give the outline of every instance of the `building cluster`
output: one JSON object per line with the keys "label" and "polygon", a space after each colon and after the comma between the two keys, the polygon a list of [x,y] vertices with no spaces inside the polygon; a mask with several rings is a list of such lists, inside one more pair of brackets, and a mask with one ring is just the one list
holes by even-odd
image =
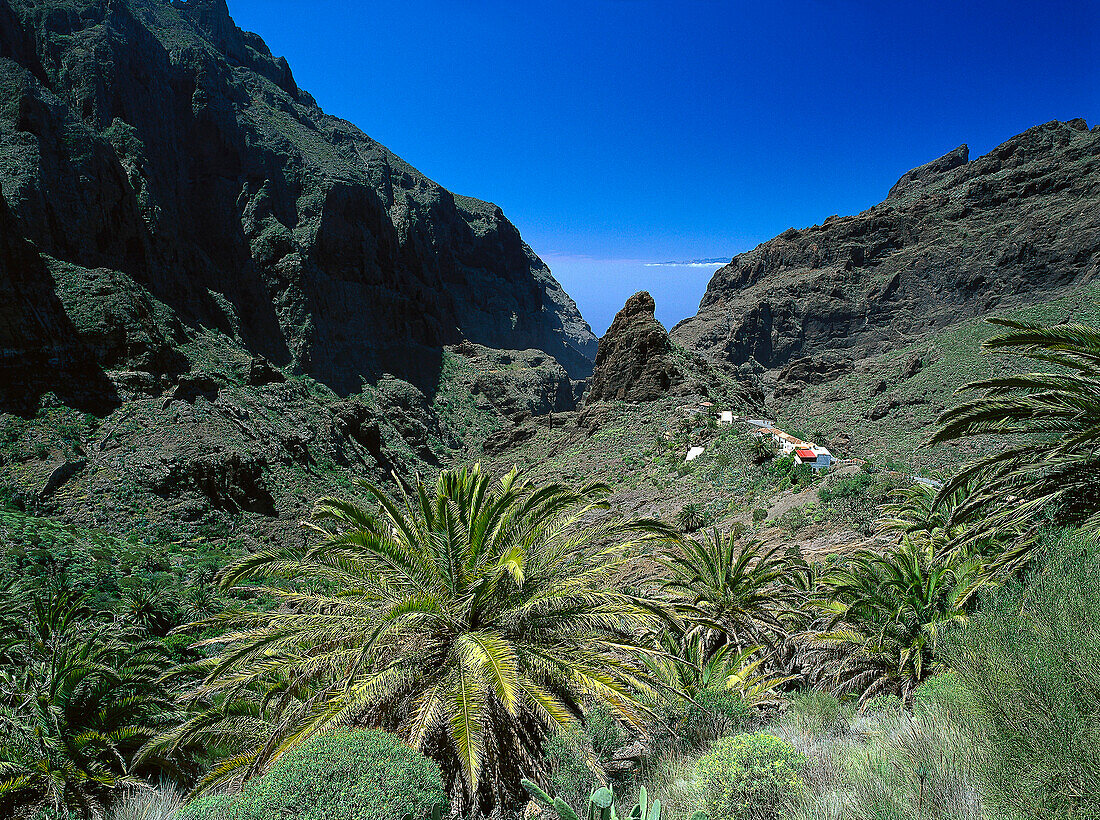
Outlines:
{"label": "building cluster", "polygon": [[[797,464],[807,464],[815,473],[832,466],[835,459],[827,448],[800,439],[774,427],[774,422],[764,419],[743,419],[729,411],[719,411],[717,418],[720,425],[733,425],[737,423],[746,425],[752,435],[771,438],[780,455],[791,455]],[[712,403],[704,401],[697,406],[685,405],[676,409],[688,418],[704,413],[710,415],[713,407]],[[692,461],[704,453],[703,446],[690,446],[684,461]],[[672,434],[665,434],[670,438]]]}
{"label": "building cluster", "polygon": [[781,455],[791,455],[797,464],[806,464],[815,472],[831,467],[834,459],[829,450],[812,442],[806,442],[774,427],[774,423],[761,419],[749,419],[745,422],[754,429],[752,434],[763,437],[770,437]]}

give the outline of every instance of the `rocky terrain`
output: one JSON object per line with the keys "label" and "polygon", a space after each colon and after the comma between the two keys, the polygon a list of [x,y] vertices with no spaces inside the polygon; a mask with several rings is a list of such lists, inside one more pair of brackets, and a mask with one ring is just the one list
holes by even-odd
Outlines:
{"label": "rocky terrain", "polygon": [[[289,522],[345,468],[374,476],[436,463],[452,449],[465,453],[466,407],[480,419],[477,435],[523,411],[572,408],[596,351],[596,340],[570,299],[496,206],[446,191],[347,122],[325,114],[257,35],[236,28],[223,0],[0,0],[0,468],[6,493],[79,516],[109,518],[122,511],[200,519],[219,509]],[[475,360],[468,384],[456,359]],[[449,387],[467,392],[453,402]]]}
{"label": "rocky terrain", "polygon": [[823,224],[788,231],[731,261],[713,276],[696,314],[671,330],[672,340],[734,366],[752,362],[776,371],[796,359],[833,353],[832,364],[816,363],[810,369],[838,374],[850,365],[836,364],[836,355],[852,360],[905,346],[948,326],[1016,303],[1016,298],[1039,299],[1094,276],[1100,268],[1100,126],[1090,130],[1083,119],[1039,125],[1012,138],[985,155],[969,162],[966,145],[902,176],[883,202],[855,216],[828,218]]}
{"label": "rocky terrain", "polygon": [[[959,384],[1012,363],[989,363],[977,354],[986,314],[1005,313],[1054,322],[1072,318],[1095,322],[1100,258],[1100,131],[1079,120],[1036,126],[973,161],[965,145],[902,176],[882,203],[860,214],[786,231],[717,271],[695,315],[665,332],[645,291],[630,298],[599,345],[573,303],[497,207],[445,191],[347,122],[325,114],[256,35],[237,29],[222,0],[0,0],[0,461],[0,500],[80,525],[177,538],[290,538],[318,494],[349,491],[356,479],[386,480],[481,458],[502,469],[521,463],[543,479],[611,481],[614,512],[675,517],[688,505],[702,506],[706,521],[757,527],[769,538],[800,536],[811,551],[870,538],[865,521],[838,500],[810,516],[816,491],[756,461],[742,432],[716,426],[718,411],[775,418],[790,432],[827,445],[839,456],[871,460],[888,475],[947,470],[981,443],[930,453],[919,445]],[[687,465],[686,448],[699,446],[705,455]]]}

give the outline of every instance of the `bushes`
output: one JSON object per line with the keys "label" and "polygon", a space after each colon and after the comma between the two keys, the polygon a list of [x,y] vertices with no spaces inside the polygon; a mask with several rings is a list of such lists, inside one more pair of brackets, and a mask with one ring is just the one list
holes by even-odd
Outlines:
{"label": "bushes", "polygon": [[582,803],[600,784],[598,775],[588,763],[590,739],[580,728],[556,733],[545,742],[543,749],[544,758],[549,765],[550,771],[548,785],[552,793],[572,805]]}
{"label": "bushes", "polygon": [[671,696],[665,700],[661,710],[661,719],[670,731],[670,736],[664,739],[670,747],[675,747],[684,752],[696,752],[722,736],[744,732],[753,724],[755,716],[753,710],[738,694],[721,687],[710,687],[695,693],[692,701]]}
{"label": "bushes", "polygon": [[287,816],[299,820],[399,820],[407,813],[419,818],[446,801],[439,767],[393,735],[377,731],[339,731],[313,737],[280,757],[263,775],[248,782],[240,795],[229,797],[222,795],[201,798],[186,806],[179,820],[281,820]]}
{"label": "bushes", "polygon": [[790,695],[788,699],[788,709],[782,720],[784,728],[795,734],[811,737],[818,737],[843,731],[847,727],[851,714],[851,709],[845,707],[835,695],[821,690],[809,690]]}
{"label": "bushes", "polygon": [[709,817],[713,820],[777,820],[802,788],[800,773],[805,761],[791,744],[770,734],[756,733],[723,738],[715,743],[708,754],[701,758],[697,764]]}
{"label": "bushes", "polygon": [[982,609],[949,642],[945,656],[969,694],[968,712],[961,722],[978,756],[978,768],[988,800],[1003,812],[1028,817],[1100,818],[1100,647],[1100,543],[1097,536],[1075,532],[1056,540],[1047,559],[1031,575],[1026,586],[1003,589],[984,603]]}
{"label": "bushes", "polygon": [[819,488],[818,493],[819,500],[824,504],[839,499],[863,496],[874,482],[874,478],[867,472],[861,471],[855,474],[832,477]]}
{"label": "bushes", "polygon": [[625,733],[608,707],[603,704],[596,704],[587,712],[585,730],[577,729],[560,732],[550,737],[544,745],[543,753],[550,766],[549,784],[554,794],[569,803],[582,803],[601,783],[597,772],[592,765],[593,761],[600,770],[606,767],[625,740]]}
{"label": "bushes", "polygon": [[924,701],[927,707],[912,715],[902,709],[898,698],[875,698],[847,723],[828,735],[793,734],[786,726],[777,727],[777,733],[788,738],[808,760],[801,774],[804,785],[788,811],[791,820],[987,820],[969,761],[968,743],[944,711],[929,698]]}

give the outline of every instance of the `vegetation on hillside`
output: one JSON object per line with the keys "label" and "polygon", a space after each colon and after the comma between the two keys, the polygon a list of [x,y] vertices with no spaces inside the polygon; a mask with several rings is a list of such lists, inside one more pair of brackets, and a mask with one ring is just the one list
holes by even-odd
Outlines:
{"label": "vegetation on hillside", "polygon": [[0,811],[17,818],[127,818],[156,805],[156,820],[267,820],[288,815],[333,818],[520,816],[529,797],[564,820],[588,802],[590,817],[676,818],[882,818],[1005,820],[1100,818],[1100,579],[1094,470],[1100,377],[1100,332],[1079,326],[1045,328],[1012,323],[987,349],[1013,351],[1050,365],[1051,371],[967,385],[984,394],[945,414],[936,441],[970,434],[1015,436],[1003,458],[970,466],[939,490],[857,470],[815,485],[789,464],[718,446],[699,467],[749,491],[764,481],[816,488],[816,509],[853,517],[880,533],[882,546],[818,561],[759,539],[747,526],[697,532],[708,511],[684,505],[678,526],[606,515],[607,485],[538,484],[513,470],[496,479],[476,465],[390,492],[363,482],[354,496],[318,500],[304,545],[196,550],[63,527],[10,508],[0,513],[4,585],[0,596]]}

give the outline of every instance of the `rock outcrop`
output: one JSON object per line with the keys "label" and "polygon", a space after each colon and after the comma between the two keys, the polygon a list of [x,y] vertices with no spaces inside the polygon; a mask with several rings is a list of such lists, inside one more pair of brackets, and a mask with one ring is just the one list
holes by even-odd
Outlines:
{"label": "rock outcrop", "polygon": [[673,351],[668,334],[655,317],[655,303],[649,293],[642,291],[631,296],[616,316],[607,332],[600,340],[586,402],[622,400],[629,401],[648,401],[663,397],[681,377],[673,357]]}
{"label": "rock outcrop", "polygon": [[597,341],[569,297],[499,209],[492,204],[453,194],[428,179],[349,123],[324,113],[295,82],[286,60],[272,55],[259,36],[236,28],[223,0],[47,0],[0,0],[0,272],[0,402],[33,404],[42,392],[65,393],[84,406],[103,408],[119,401],[107,371],[144,372],[159,380],[188,371],[210,334],[224,334],[248,352],[290,372],[312,376],[343,395],[388,371],[430,390],[438,375],[443,347],[465,338],[492,348],[539,349],[556,358],[574,379],[588,376]]}
{"label": "rock outcrop", "polygon": [[1035,126],[971,162],[965,145],[901,177],[884,202],[854,216],[829,218],[822,224],[799,230],[792,228],[751,251],[737,256],[713,276],[696,315],[671,330],[673,341],[732,366],[754,361],[768,369],[777,369],[796,359],[832,351],[853,358],[904,346],[932,331],[1016,302],[1038,298],[1100,272],[1100,126],[1090,131],[1083,119]]}

